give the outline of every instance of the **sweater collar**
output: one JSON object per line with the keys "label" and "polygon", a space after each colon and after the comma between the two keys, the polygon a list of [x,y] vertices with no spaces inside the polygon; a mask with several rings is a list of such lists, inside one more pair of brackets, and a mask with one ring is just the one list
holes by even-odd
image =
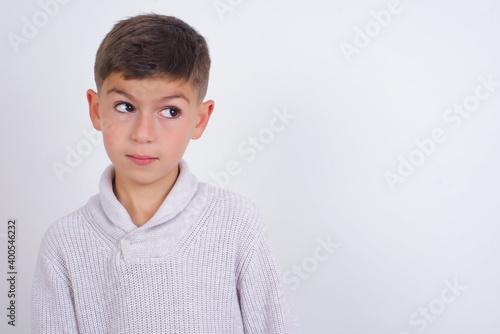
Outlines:
{"label": "sweater collar", "polygon": [[116,227],[126,233],[136,230],[149,228],[166,222],[174,217],[186,207],[193,197],[198,187],[198,181],[194,174],[191,173],[186,162],[182,158],[178,166],[180,170],[176,181],[171,190],[153,217],[145,224],[138,228],[132,221],[124,206],[119,202],[114,193],[112,183],[115,172],[114,164],[109,165],[102,174],[99,187],[99,199],[103,210],[108,219],[114,226],[107,226],[116,232]]}

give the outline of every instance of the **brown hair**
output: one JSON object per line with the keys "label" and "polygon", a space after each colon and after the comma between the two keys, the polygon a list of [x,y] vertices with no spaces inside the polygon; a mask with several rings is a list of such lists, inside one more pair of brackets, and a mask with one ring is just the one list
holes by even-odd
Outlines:
{"label": "brown hair", "polygon": [[94,70],[95,80],[98,92],[101,88],[104,80],[112,73],[123,73],[124,79],[142,79],[154,77],[166,78],[170,80],[184,80],[191,83],[197,93],[199,101],[203,100],[207,90],[210,66],[210,57],[206,41],[197,31],[183,21],[175,17],[153,14],[145,14],[129,18],[118,22],[106,36],[97,51]]}

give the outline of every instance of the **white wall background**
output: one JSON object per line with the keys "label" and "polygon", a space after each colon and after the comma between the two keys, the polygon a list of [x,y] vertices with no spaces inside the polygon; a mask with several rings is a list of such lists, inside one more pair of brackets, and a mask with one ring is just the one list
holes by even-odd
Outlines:
{"label": "white wall background", "polygon": [[[208,40],[213,63],[208,98],[214,99],[217,106],[203,139],[192,143],[185,157],[200,180],[214,182],[213,176],[234,159],[241,167],[225,186],[254,200],[263,211],[305,333],[379,334],[444,334],[499,333],[500,323],[500,265],[499,185],[500,85],[485,87],[481,80],[500,82],[500,2],[492,0],[402,0],[385,28],[378,24],[372,13],[392,7],[390,0],[365,1],[245,0],[129,1],[61,0],[52,16],[41,14],[45,0],[2,1],[0,5],[1,90],[0,150],[1,278],[7,275],[6,225],[9,218],[17,218],[17,269],[16,328],[7,325],[7,279],[0,286],[0,333],[28,333],[30,324],[30,290],[37,251],[44,232],[53,221],[85,204],[89,197],[98,191],[98,179],[109,162],[101,142],[59,181],[51,165],[55,162],[64,164],[69,149],[81,149],[89,143],[82,131],[91,131],[85,92],[93,87],[93,61],[100,42],[117,20],[149,11],[178,16],[196,28]],[[277,110],[292,115],[284,129],[271,138],[267,129]],[[250,154],[240,154],[238,146],[250,147],[249,136],[260,136],[264,148],[249,162]],[[466,118],[449,109],[461,104],[471,111]],[[342,42],[358,48],[349,58],[341,51]],[[385,175],[388,171],[399,177],[392,190]],[[329,240],[337,245],[328,253],[321,245]],[[414,141],[427,142],[428,157]],[[402,159],[411,160],[415,167],[400,167]],[[11,43],[13,34],[26,39],[20,44]],[[441,143],[428,144],[435,130]],[[358,29],[372,34],[368,42],[361,37]],[[39,24],[38,31],[29,31],[27,22]],[[219,14],[213,5],[226,6],[226,11]]]}

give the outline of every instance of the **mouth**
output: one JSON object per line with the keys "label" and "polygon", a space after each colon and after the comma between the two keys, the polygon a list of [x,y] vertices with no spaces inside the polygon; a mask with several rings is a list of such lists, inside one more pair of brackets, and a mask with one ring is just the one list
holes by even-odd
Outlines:
{"label": "mouth", "polygon": [[141,166],[148,165],[152,163],[157,160],[158,160],[158,158],[145,155],[125,155],[136,164]]}

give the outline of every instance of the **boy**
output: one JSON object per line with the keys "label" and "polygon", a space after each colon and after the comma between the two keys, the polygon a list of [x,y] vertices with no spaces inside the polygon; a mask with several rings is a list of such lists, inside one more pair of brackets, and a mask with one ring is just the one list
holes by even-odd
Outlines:
{"label": "boy", "polygon": [[151,14],[138,16],[118,22],[104,39],[96,55],[95,76],[97,91],[89,90],[87,96],[91,120],[97,130],[102,131],[105,148],[112,163],[104,172],[100,181],[100,192],[91,198],[85,206],[55,222],[46,233],[41,246],[33,286],[32,330],[37,333],[295,333],[297,327],[286,291],[278,274],[276,259],[260,215],[253,203],[241,196],[197,181],[182,157],[190,139],[201,138],[214,107],[214,101],[202,102],[207,90],[210,62],[206,40],[187,24],[177,18]]}

